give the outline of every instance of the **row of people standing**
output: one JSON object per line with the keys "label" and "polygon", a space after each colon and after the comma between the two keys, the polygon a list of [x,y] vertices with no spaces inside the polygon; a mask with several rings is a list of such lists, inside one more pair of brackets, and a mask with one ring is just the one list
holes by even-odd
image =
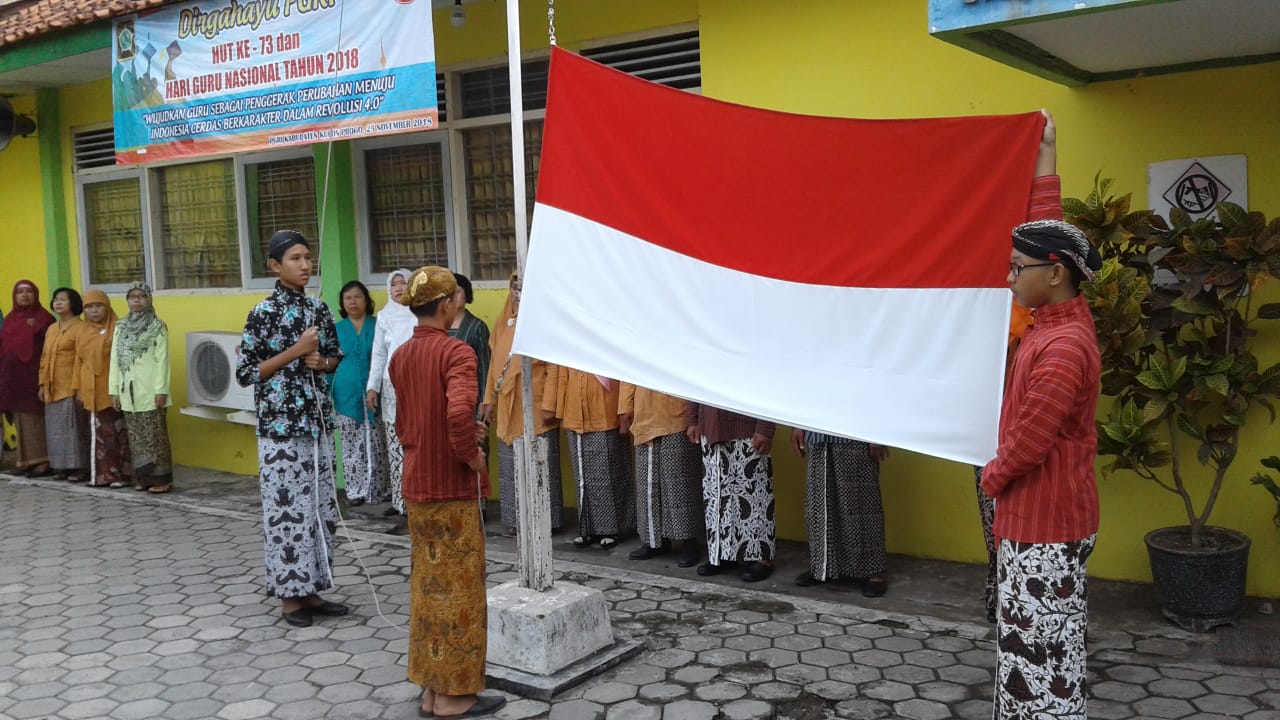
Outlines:
{"label": "row of people standing", "polygon": [[125,296],[131,312],[122,320],[118,319],[104,290],[94,288],[82,295],[66,286],[53,291],[49,312],[42,307],[38,286],[24,279],[13,286],[13,308],[0,331],[0,408],[18,427],[18,471],[29,476],[47,476],[99,486],[166,492],[172,488],[172,464],[166,420],[169,378],[167,325],[155,315],[150,288],[140,281],[131,285]]}

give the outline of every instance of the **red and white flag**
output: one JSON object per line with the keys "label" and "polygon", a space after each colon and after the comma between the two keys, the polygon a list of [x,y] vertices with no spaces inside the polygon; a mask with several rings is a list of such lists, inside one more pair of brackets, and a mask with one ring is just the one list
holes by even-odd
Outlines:
{"label": "red and white flag", "polygon": [[796,115],[728,104],[640,80],[554,48],[537,197],[514,352],[766,419],[974,464],[983,464],[995,454],[1011,296],[1006,284],[1011,228],[1025,218],[1043,118],[1040,114],[905,120],[855,120]]}

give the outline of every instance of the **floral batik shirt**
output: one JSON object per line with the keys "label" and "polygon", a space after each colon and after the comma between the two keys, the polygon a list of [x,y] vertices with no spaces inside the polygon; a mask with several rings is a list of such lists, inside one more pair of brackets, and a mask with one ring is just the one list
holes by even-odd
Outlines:
{"label": "floral batik shirt", "polygon": [[267,360],[289,349],[308,327],[315,326],[319,333],[319,352],[326,357],[342,358],[332,313],[323,302],[287,288],[277,281],[274,293],[258,303],[250,312],[246,320],[236,371],[237,380],[244,387],[254,384],[259,436],[282,438],[305,436],[320,437],[320,418],[328,430],[334,428],[334,418],[326,374],[307,368],[302,358],[295,359],[266,379],[259,379],[259,366]]}

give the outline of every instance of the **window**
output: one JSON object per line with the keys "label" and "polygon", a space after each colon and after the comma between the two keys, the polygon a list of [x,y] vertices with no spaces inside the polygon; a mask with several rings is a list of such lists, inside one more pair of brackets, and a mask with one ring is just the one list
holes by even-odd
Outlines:
{"label": "window", "polygon": [[370,270],[375,273],[385,273],[401,267],[413,269],[425,265],[449,266],[447,195],[443,145],[437,141],[425,144],[403,145],[369,150],[365,153],[368,217],[368,235],[371,253]]}
{"label": "window", "polygon": [[164,288],[214,288],[237,287],[242,285],[233,160],[217,160],[191,164],[162,167],[154,170],[161,275]]}
{"label": "window", "polygon": [[293,159],[246,163],[244,167],[246,199],[250,237],[251,268],[250,273],[251,278],[270,278],[266,265],[268,242],[274,233],[283,229],[297,230],[312,242],[313,257],[319,257],[319,241],[315,168],[313,159],[309,156]]}
{"label": "window", "polygon": [[140,183],[136,177],[85,183],[82,190],[83,226],[87,246],[89,285],[127,284],[145,278],[143,231],[143,214]]}
{"label": "window", "polygon": [[[516,266],[515,230],[510,126],[506,124],[469,128],[463,131],[465,153],[467,214],[470,229],[471,273],[475,280],[503,280]],[[542,120],[525,121],[526,200],[528,217],[532,219],[543,124]]]}

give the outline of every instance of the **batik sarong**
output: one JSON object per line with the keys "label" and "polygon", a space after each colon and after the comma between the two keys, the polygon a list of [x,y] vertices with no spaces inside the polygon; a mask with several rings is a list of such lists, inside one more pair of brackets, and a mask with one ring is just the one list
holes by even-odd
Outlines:
{"label": "batik sarong", "polygon": [[132,457],[134,483],[146,488],[170,485],[172,481],[172,469],[171,450],[167,427],[166,410],[162,408],[144,412],[136,412],[124,413]]}
{"label": "batik sarong", "polygon": [[995,500],[987,495],[981,488],[982,466],[974,466],[975,485],[977,501],[987,554],[988,563],[985,584],[985,602],[989,615],[995,611],[997,602],[997,552],[996,541],[993,530],[995,511]]}
{"label": "batik sarong", "polygon": [[44,419],[44,415],[40,413],[15,412],[13,416],[14,424],[17,430],[17,447],[16,468],[22,470],[37,467],[43,464],[49,463],[49,457]]}
{"label": "batik sarong", "polygon": [[993,716],[995,720],[1042,718],[1086,720],[1086,638],[1087,620],[1086,561],[1093,549],[1096,535],[1083,540],[1065,543],[1023,543],[1001,540],[998,555],[999,593],[997,668]]}
{"label": "batik sarong", "polygon": [[386,439],[386,451],[389,500],[394,508],[403,513],[405,512],[405,503],[402,493],[402,486],[404,455],[404,449],[395,432],[394,423],[384,423]]}
{"label": "batik sarong", "polygon": [[869,444],[860,441],[846,440],[833,442],[820,439],[808,445],[806,493],[806,514],[811,573],[817,580],[862,579],[883,575],[886,568],[884,515],[879,482],[879,463],[871,456]]}
{"label": "batik sarong", "polygon": [[[507,528],[517,528],[519,514],[515,483],[515,457],[513,445],[498,441],[499,498],[502,524]],[[559,530],[563,525],[563,492],[561,470],[559,435],[558,429],[551,429],[538,436],[546,442],[548,450],[548,484],[550,492],[550,505],[551,527]]]}
{"label": "batik sarong", "polygon": [[108,486],[114,483],[129,483],[132,475],[132,462],[127,431],[123,413],[112,408],[108,408],[91,414],[94,460],[93,469],[96,476],[90,479],[91,484],[98,486]]}
{"label": "batik sarong", "polygon": [[700,452],[682,432],[654,438],[651,442],[635,447],[637,531],[643,543],[652,548],[658,548],[664,540],[683,541],[702,536],[704,525],[700,481],[702,470]]}
{"label": "batik sarong", "polygon": [[725,561],[748,562],[773,559],[775,552],[776,521],[770,456],[756,453],[749,438],[710,444],[704,439],[702,445],[702,457],[704,469],[703,492],[709,561],[715,566]]}
{"label": "batik sarong", "polygon": [[258,443],[265,549],[266,591],[269,596],[280,598],[301,598],[332,588],[333,540],[337,519],[337,509],[334,485],[335,470],[332,441],[326,437],[319,440],[304,436],[281,439],[259,436]]}
{"label": "batik sarong", "polygon": [[388,488],[386,461],[386,433],[381,422],[367,423],[339,414],[336,418],[341,440],[343,471],[347,500],[360,500],[372,503],[384,502]]}
{"label": "batik sarong", "polygon": [[66,471],[88,469],[90,464],[89,459],[90,431],[88,415],[78,404],[74,396],[45,405],[45,431],[50,465],[53,469]]}
{"label": "batik sarong", "polygon": [[630,455],[626,441],[615,429],[585,433],[566,431],[577,492],[580,536],[616,536],[633,530],[635,526],[634,496],[630,486]]}
{"label": "batik sarong", "polygon": [[444,695],[465,695],[478,692],[485,687],[485,668],[487,648],[487,614],[484,535],[476,500],[428,503],[407,502],[411,548],[409,644],[407,677],[410,682]]}

